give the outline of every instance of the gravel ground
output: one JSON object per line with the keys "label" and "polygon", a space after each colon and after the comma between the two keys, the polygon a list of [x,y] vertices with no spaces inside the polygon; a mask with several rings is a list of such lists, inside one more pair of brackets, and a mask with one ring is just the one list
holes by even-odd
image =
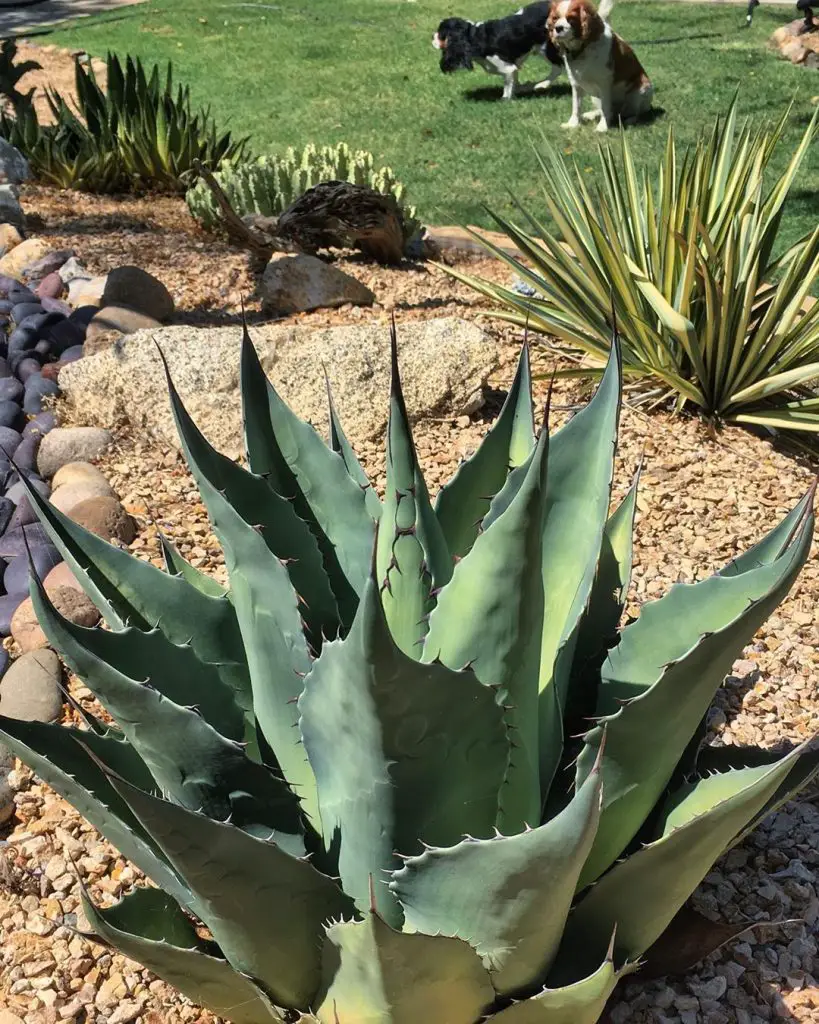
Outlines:
{"label": "gravel ground", "polygon": [[[17,812],[0,850],[0,1006],[29,1024],[71,1021],[157,1024],[213,1020],[132,962],[74,935],[79,914],[72,860],[96,900],[106,904],[140,880],[138,874],[67,805],[20,766],[12,775]],[[819,917],[819,808],[810,797],[787,807],[715,867],[694,897],[697,908],[712,919],[760,924],[683,979],[624,985],[609,1014],[612,1022],[708,1024],[819,1020],[819,957],[816,940]],[[775,524],[803,494],[815,471],[745,432],[729,428],[714,441],[696,420],[624,409],[615,491],[622,496],[642,455],[645,459],[638,517],[630,614],[678,580],[702,579]],[[240,297],[253,290],[248,259],[193,228],[180,200],[147,197],[116,202],[28,188],[22,199],[39,231],[59,247],[72,246],[93,272],[134,261],[166,281],[185,319],[198,324],[235,321]],[[816,676],[819,637],[815,613],[819,568],[812,558],[790,596],[746,650],[715,702],[711,723],[715,741],[728,744],[800,742],[819,728]],[[222,560],[194,485],[176,453],[125,430],[100,465],[141,527],[133,551],[158,561],[157,523],[193,563],[224,578]],[[372,312],[351,309],[305,315],[299,321],[320,325],[364,317],[404,319],[452,314],[478,317],[483,309],[462,287],[427,269],[383,270],[349,258],[340,261],[373,288],[380,302]],[[471,418],[422,422],[415,430],[420,457],[433,494],[487,428],[512,375],[518,339],[515,331],[486,324],[506,355],[486,409]],[[556,426],[584,396],[577,384],[559,383],[553,399]],[[383,456],[375,445],[359,453],[370,474],[383,486]],[[542,348],[535,353],[535,372],[548,378],[556,357]],[[495,264],[473,257],[474,271],[505,277]],[[77,679],[70,682],[73,697],[90,707],[91,695]],[[0,1009],[0,1024],[17,1022]]]}

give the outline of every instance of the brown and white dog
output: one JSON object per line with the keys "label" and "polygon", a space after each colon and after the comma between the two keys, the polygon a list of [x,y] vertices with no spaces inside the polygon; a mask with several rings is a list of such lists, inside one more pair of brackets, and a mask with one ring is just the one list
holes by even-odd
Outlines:
{"label": "brown and white dog", "polygon": [[631,124],[650,110],[654,90],[649,78],[630,46],[611,29],[608,19],[614,0],[603,0],[599,10],[588,0],[558,0],[552,4],[548,19],[549,37],[563,55],[572,90],[572,111],[570,119],[561,126],[574,129],[580,125],[581,95],[586,94],[592,98],[594,109],[583,115],[584,120],[598,120],[597,130],[603,132],[620,122]]}

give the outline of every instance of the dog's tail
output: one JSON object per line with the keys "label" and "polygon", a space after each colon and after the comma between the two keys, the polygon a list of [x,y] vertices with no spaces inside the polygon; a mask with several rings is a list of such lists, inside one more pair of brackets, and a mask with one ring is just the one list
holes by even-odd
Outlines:
{"label": "dog's tail", "polygon": [[605,22],[609,22],[610,15],[614,5],[615,0],[601,0],[598,8],[598,12],[600,16]]}

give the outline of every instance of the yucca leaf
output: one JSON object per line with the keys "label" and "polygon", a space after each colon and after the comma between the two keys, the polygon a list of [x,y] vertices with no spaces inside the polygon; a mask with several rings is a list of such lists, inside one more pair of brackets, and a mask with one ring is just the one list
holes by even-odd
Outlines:
{"label": "yucca leaf", "polygon": [[493,988],[477,954],[468,944],[457,939],[395,931],[375,913],[371,911],[363,921],[335,923],[328,928],[323,957],[324,985],[316,1013],[321,1024],[410,1024],[415,1021],[439,1022],[449,1024],[471,1024],[480,1019],[494,1000]]}

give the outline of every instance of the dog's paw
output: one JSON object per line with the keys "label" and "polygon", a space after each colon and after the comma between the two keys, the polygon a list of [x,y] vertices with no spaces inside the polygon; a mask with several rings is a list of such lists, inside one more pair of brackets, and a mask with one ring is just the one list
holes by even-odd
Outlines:
{"label": "dog's paw", "polygon": [[574,129],[580,127],[580,122],[578,118],[572,117],[568,121],[561,124],[561,128],[568,129]]}
{"label": "dog's paw", "polygon": [[601,117],[602,113],[598,108],[594,110],[588,111],[581,115],[584,121],[595,121]]}
{"label": "dog's paw", "polygon": [[599,122],[596,126],[595,131],[604,133],[608,131],[608,126],[607,122],[605,118],[601,116]]}
{"label": "dog's paw", "polygon": [[551,88],[553,81],[550,79],[539,82],[534,85],[534,91],[545,91]]}

